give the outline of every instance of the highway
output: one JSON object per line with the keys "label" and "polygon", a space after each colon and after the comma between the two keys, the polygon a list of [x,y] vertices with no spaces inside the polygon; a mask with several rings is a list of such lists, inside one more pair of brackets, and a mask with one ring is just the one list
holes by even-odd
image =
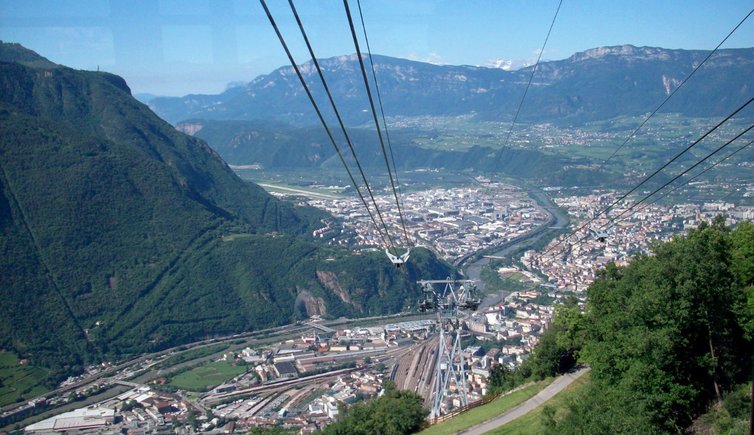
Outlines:
{"label": "highway", "polygon": [[288,193],[292,193],[301,195],[317,199],[339,199],[340,197],[334,195],[317,192],[310,190],[306,190],[271,184],[267,183],[258,183],[258,185],[262,187],[271,192],[273,192],[277,190],[281,190]]}

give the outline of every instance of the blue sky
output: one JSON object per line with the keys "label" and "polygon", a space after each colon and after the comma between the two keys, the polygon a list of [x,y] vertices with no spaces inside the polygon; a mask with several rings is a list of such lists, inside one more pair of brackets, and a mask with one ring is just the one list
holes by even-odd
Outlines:
{"label": "blue sky", "polygon": [[[288,62],[258,0],[0,0],[0,40],[23,44],[55,62],[82,69],[102,69],[124,76],[135,93],[147,92],[162,95],[221,92],[230,82],[247,82]],[[514,68],[534,62],[559,1],[553,0],[361,0],[373,53],[437,63],[491,66],[508,65]],[[712,49],[754,6],[754,2],[739,0],[565,0],[542,59],[549,60],[563,59],[579,51],[600,46],[627,44],[689,49]],[[319,58],[354,53],[342,0],[299,0],[295,3]],[[308,59],[286,0],[267,0],[299,62]],[[726,43],[723,48],[754,47],[754,15]],[[350,0],[351,9],[356,12],[356,0]]]}

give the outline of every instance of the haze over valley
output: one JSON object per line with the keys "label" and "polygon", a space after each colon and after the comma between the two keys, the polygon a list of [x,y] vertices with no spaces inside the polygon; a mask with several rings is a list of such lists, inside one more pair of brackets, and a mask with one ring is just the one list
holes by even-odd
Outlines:
{"label": "haze over valley", "polygon": [[[163,94],[100,68],[73,69],[29,48],[40,41],[0,42],[0,419],[0,430],[12,433],[235,433],[416,433],[498,433],[745,433],[750,428],[754,270],[754,53],[747,14],[716,49],[672,48],[616,42],[552,56],[547,44],[555,25],[575,22],[574,11],[559,1],[543,44],[533,58],[456,66],[435,56],[401,55],[394,44],[372,54],[366,33],[370,15],[377,16],[373,43],[379,46],[394,25],[371,5],[346,0],[325,10],[345,8],[347,15],[310,25],[311,42],[329,40],[316,62],[303,54],[312,48],[289,40],[306,26],[280,17],[282,4],[260,1],[256,25],[272,32],[254,43],[281,55],[292,47],[296,65],[257,60],[269,70],[231,81],[218,93]],[[158,20],[164,59],[137,36],[157,72],[184,50],[185,26],[205,13],[156,2],[145,17],[144,33],[154,37]],[[212,58],[244,53],[250,48],[222,45],[249,30],[212,2]],[[61,28],[81,29],[93,53],[103,53],[96,22],[128,13],[114,1],[107,11],[76,12],[60,22]],[[0,2],[0,18],[14,24],[0,36],[25,35],[34,14]],[[347,17],[360,55],[350,53],[350,35],[333,29]],[[131,54],[120,45],[115,66],[122,69]],[[108,29],[116,47],[127,29]],[[454,44],[446,41],[448,59],[460,59]],[[313,16],[310,5],[301,6],[305,24]],[[410,13],[426,18],[419,2]],[[186,76],[196,74],[196,64],[187,63]],[[469,46],[469,60],[481,49]]]}

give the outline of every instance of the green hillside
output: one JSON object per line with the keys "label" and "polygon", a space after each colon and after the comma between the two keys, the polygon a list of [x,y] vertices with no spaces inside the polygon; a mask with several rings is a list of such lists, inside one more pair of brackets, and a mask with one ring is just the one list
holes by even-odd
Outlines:
{"label": "green hillside", "polygon": [[[502,175],[543,184],[592,185],[615,179],[609,172],[589,167],[591,160],[584,158],[575,158],[571,156],[547,154],[539,150],[476,145],[474,138],[471,145],[462,150],[430,149],[416,145],[419,138],[441,138],[447,135],[439,131],[423,132],[416,129],[391,129],[392,148],[396,156],[396,167],[400,170],[412,170],[418,168],[441,168],[451,171],[475,171]],[[341,164],[321,127],[293,127],[279,122],[243,121],[191,120],[178,125],[179,129],[195,132],[196,137],[203,139],[230,164],[241,165],[258,164],[269,170],[340,168]],[[370,170],[384,170],[384,162],[374,130],[366,128],[350,128],[349,135],[358,147],[358,154],[361,165]]]}
{"label": "green hillside", "polygon": [[[0,318],[0,347],[63,373],[84,363],[158,349],[212,335],[237,332],[289,322],[309,313],[357,315],[399,309],[419,292],[408,276],[396,273],[382,257],[349,257],[348,253],[326,249],[307,236],[326,215],[314,209],[297,207],[273,198],[256,185],[241,181],[203,141],[178,132],[133,98],[123,79],[107,73],[72,70],[52,63],[17,44],[0,44]],[[364,283],[358,295],[349,296],[351,273],[362,275],[364,270],[386,279]],[[374,305],[366,302],[373,294],[401,287],[400,302]],[[446,275],[449,269],[427,256],[425,273]],[[337,269],[337,281],[318,271]],[[247,237],[222,239],[227,234],[243,234]]]}
{"label": "green hillside", "polygon": [[532,360],[555,368],[566,359],[576,356],[592,368],[590,381],[579,396],[567,404],[567,412],[554,418],[551,412],[544,422],[548,433],[675,433],[694,432],[705,426],[716,433],[746,433],[751,405],[752,344],[754,324],[754,224],[746,221],[734,230],[725,227],[720,219],[673,241],[655,247],[652,256],[639,256],[626,268],[609,266],[589,288],[586,312],[580,316],[575,306],[557,311],[546,347],[544,337]]}

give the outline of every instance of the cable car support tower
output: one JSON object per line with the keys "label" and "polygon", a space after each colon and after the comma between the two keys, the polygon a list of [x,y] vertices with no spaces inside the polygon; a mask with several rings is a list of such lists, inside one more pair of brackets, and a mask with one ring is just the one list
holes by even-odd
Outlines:
{"label": "cable car support tower", "polygon": [[[466,362],[461,349],[461,329],[459,320],[464,310],[475,311],[481,302],[476,296],[476,286],[474,280],[456,280],[448,278],[444,280],[422,280],[418,282],[423,292],[423,299],[419,304],[419,310],[424,311],[436,311],[439,333],[439,340],[434,371],[432,394],[432,405],[430,418],[436,418],[440,416],[444,403],[454,388],[462,407],[468,405],[468,391],[466,381]],[[443,288],[439,292],[436,288]]]}

